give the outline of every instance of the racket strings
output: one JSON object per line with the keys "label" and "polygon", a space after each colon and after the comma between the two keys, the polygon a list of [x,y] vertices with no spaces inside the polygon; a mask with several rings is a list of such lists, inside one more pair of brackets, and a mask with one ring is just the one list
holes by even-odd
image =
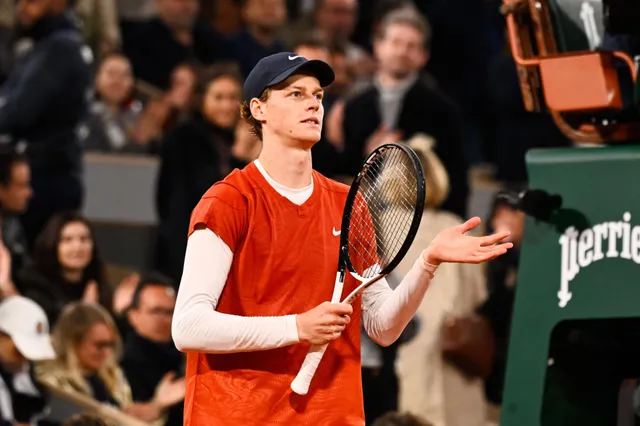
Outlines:
{"label": "racket strings", "polygon": [[418,198],[417,172],[407,154],[399,148],[385,150],[379,155],[373,158],[361,177],[360,185],[350,213],[348,234],[349,256],[356,273],[365,278],[371,278],[389,265],[400,251],[409,235],[416,212],[416,206]]}

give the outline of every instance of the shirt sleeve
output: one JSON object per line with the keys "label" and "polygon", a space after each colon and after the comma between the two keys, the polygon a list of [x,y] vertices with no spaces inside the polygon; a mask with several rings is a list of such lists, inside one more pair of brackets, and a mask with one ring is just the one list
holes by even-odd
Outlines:
{"label": "shirt sleeve", "polygon": [[363,323],[369,337],[381,346],[387,346],[395,342],[414,315],[420,305],[434,275],[436,267],[428,264],[419,256],[412,268],[403,279],[396,289],[392,290],[385,279],[379,280],[364,291],[362,299],[362,312]]}
{"label": "shirt sleeve", "polygon": [[295,315],[272,317],[244,317],[220,313],[215,310],[225,285],[233,258],[233,251],[223,240],[221,236],[216,235],[209,229],[200,229],[193,232],[188,239],[183,274],[178,293],[172,325],[172,334],[176,347],[183,352],[189,351],[213,353],[226,353],[256,351],[278,348],[299,342]]}

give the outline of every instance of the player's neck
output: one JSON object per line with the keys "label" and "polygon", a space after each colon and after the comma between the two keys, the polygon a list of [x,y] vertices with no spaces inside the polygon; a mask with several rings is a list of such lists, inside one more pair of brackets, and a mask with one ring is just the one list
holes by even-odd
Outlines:
{"label": "player's neck", "polygon": [[310,150],[300,148],[277,146],[267,143],[263,147],[258,159],[263,167],[270,177],[278,183],[290,189],[297,189],[309,186],[312,182],[312,169],[311,154]]}

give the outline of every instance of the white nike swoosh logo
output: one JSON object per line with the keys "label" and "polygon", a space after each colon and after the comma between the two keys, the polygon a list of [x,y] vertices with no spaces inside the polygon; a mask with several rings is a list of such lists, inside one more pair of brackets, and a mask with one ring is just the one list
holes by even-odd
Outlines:
{"label": "white nike swoosh logo", "polygon": [[290,60],[294,60],[301,57],[300,55],[295,55],[297,56],[288,56],[289,61]]}
{"label": "white nike swoosh logo", "polygon": [[339,236],[341,233],[341,231],[340,230],[336,230],[334,227],[332,230],[333,235],[335,236]]}

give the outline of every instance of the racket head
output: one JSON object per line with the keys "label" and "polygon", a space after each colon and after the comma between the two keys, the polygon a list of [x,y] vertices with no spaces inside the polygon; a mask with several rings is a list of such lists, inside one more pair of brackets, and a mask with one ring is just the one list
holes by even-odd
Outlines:
{"label": "racket head", "polygon": [[[345,264],[348,270],[362,280],[370,279],[377,275],[385,275],[392,271],[402,260],[411,246],[420,225],[424,209],[426,185],[423,168],[416,153],[404,143],[389,143],[379,147],[368,156],[350,188],[345,205],[341,226],[340,263]],[[371,264],[377,255],[378,267],[370,270],[362,265]],[[397,209],[399,213],[394,216],[392,211],[386,211],[391,215],[384,218],[382,209]],[[363,246],[367,244],[375,243],[375,253],[369,248]],[[363,224],[367,215],[370,219],[368,224]],[[393,228],[390,235],[383,239],[389,232],[389,228]]]}

